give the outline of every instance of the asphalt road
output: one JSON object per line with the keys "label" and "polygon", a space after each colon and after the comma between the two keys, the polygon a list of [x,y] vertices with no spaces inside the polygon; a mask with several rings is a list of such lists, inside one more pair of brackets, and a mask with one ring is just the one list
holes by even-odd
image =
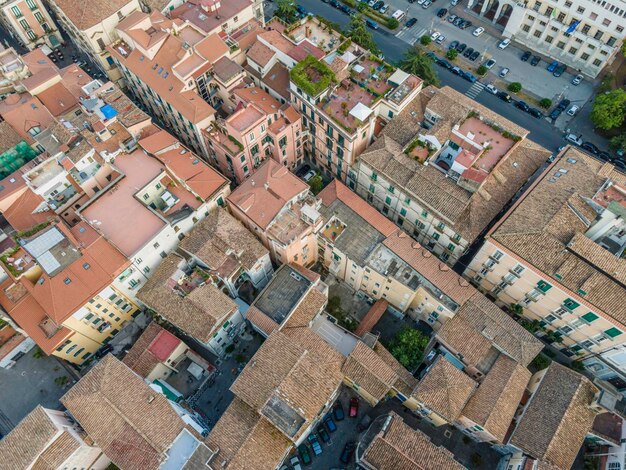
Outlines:
{"label": "asphalt road", "polygon": [[[490,94],[483,90],[474,99],[481,104],[498,113],[506,118],[530,131],[529,138],[535,142],[551,150],[555,150],[560,146],[564,144],[563,133],[545,119],[537,119]],[[375,40],[388,62],[395,63],[400,61],[404,53],[410,46],[390,32],[380,29],[375,31],[372,30]],[[298,3],[311,13],[322,16],[328,20],[340,24],[342,28],[346,27],[350,17],[320,0],[298,0]],[[464,94],[468,91],[472,84],[444,68],[434,65],[440,78],[441,86],[448,86]]]}

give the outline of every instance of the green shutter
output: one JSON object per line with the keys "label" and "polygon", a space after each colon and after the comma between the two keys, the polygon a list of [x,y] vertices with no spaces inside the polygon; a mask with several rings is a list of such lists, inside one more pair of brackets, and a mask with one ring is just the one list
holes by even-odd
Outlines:
{"label": "green shutter", "polygon": [[391,198],[387,196],[385,200],[385,202],[387,205],[391,204]]}
{"label": "green shutter", "polygon": [[588,323],[591,323],[600,317],[592,312],[589,312],[585,314],[580,317]]}
{"label": "green shutter", "polygon": [[406,216],[407,212],[408,211],[404,208],[403,207],[400,211],[400,213],[403,217]]}
{"label": "green shutter", "polygon": [[537,284],[537,290],[538,288],[541,292],[545,293],[551,289],[552,287],[550,284],[544,281],[539,281]]}
{"label": "green shutter", "polygon": [[622,332],[617,328],[613,327],[609,329],[604,331],[605,334],[611,338],[614,338],[622,334]]}
{"label": "green shutter", "polygon": [[563,303],[563,307],[564,306],[570,310],[573,310],[580,306],[580,304],[572,299],[571,298],[567,298]]}

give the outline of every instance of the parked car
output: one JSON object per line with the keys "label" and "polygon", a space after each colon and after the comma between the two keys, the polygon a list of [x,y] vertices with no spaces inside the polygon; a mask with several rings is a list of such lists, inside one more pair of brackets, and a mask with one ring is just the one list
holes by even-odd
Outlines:
{"label": "parked car", "polygon": [[432,1],[431,0],[427,0],[422,4],[422,8],[425,9],[429,8],[432,3]]}
{"label": "parked car", "polygon": [[562,99],[557,106],[557,108],[561,109],[561,111],[565,111],[565,110],[571,103],[572,102],[568,99]]}
{"label": "parked car", "polygon": [[307,11],[303,6],[299,5],[296,8],[298,16],[299,16],[302,18],[303,18],[307,15]]}
{"label": "parked car", "polygon": [[457,48],[459,45],[459,41],[455,41],[457,40],[453,41],[452,41],[449,46],[449,49],[457,49]]}
{"label": "parked car", "polygon": [[447,21],[451,23],[452,23],[456,20],[457,16],[453,14],[452,14],[448,16]]}
{"label": "parked car", "polygon": [[572,84],[577,86],[578,85],[582,82],[583,78],[584,78],[582,74],[577,74],[572,81]]}
{"label": "parked car", "polygon": [[507,38],[505,39],[499,43],[497,47],[500,49],[504,49],[508,47],[510,44],[511,40]]}
{"label": "parked car", "polygon": [[345,415],[342,404],[338,401],[337,401],[333,408],[333,414],[334,418],[338,421],[341,421],[345,419]]}
{"label": "parked car", "polygon": [[595,155],[599,154],[599,150],[598,147],[593,144],[589,142],[584,142],[581,144],[581,148]]}
{"label": "parked car", "polygon": [[605,151],[601,151],[598,153],[598,157],[606,161],[612,162],[614,159],[612,155]]}
{"label": "parked car", "polygon": [[307,182],[313,178],[316,174],[317,173],[313,170],[309,170],[303,177],[302,179],[306,182]]}
{"label": "parked car", "polygon": [[370,19],[367,19],[366,21],[366,25],[372,29],[376,30],[379,29],[379,24],[374,21]]}
{"label": "parked car", "polygon": [[312,460],[309,449],[305,443],[303,443],[298,446],[298,453],[301,460],[304,465],[309,465],[312,461]]}
{"label": "parked car", "polygon": [[435,42],[438,44],[442,44],[445,39],[445,36],[444,35],[440,35],[436,40]]}
{"label": "parked car", "polygon": [[472,22],[468,20],[464,20],[460,26],[458,26],[462,29],[466,29],[472,26],[473,24]]}
{"label": "parked car", "polygon": [[435,62],[439,65],[448,69],[450,69],[452,68],[452,64],[446,60],[444,59],[439,59]]}
{"label": "parked car", "polygon": [[376,3],[379,0],[369,0],[368,2],[368,6],[371,7],[373,7]]}
{"label": "parked car", "polygon": [[555,77],[560,77],[565,71],[567,67],[566,65],[562,64],[561,64],[554,70],[553,75]]}
{"label": "parked car", "polygon": [[297,455],[295,455],[289,460],[291,467],[292,465],[293,470],[302,470],[302,466],[301,465],[300,460]]}
{"label": "parked car", "polygon": [[525,62],[529,60],[531,56],[531,52],[530,51],[526,51],[522,54],[521,59],[524,63]]}
{"label": "parked car", "polygon": [[578,111],[579,111],[580,107],[576,105],[573,105],[568,109],[567,114],[570,116],[575,116]]}
{"label": "parked car", "polygon": [[467,71],[463,73],[462,77],[466,80],[472,83],[474,83],[478,80],[477,79],[474,75]]}
{"label": "parked car", "polygon": [[507,93],[503,91],[501,91],[497,93],[496,96],[502,100],[508,103],[510,103],[512,100],[511,96]]}
{"label": "parked car", "polygon": [[613,165],[621,169],[626,171],[626,163],[620,160],[614,160],[613,163]]}
{"label": "parked car", "polygon": [[358,398],[354,397],[350,399],[349,413],[349,417],[352,418],[356,417],[358,413],[358,403],[359,405]]}
{"label": "parked car", "polygon": [[447,14],[448,10],[446,8],[442,8],[437,12],[437,16],[440,18],[442,18]]}
{"label": "parked car", "polygon": [[340,3],[338,1],[334,0],[330,0],[329,3],[332,7],[339,9],[340,7]]}
{"label": "parked car", "polygon": [[417,25],[418,20],[415,18],[411,18],[406,22],[405,26],[408,28],[413,27],[416,23]]}
{"label": "parked car", "polygon": [[330,414],[328,414],[324,419],[324,423],[326,426],[329,432],[334,433],[337,429],[337,427]]}
{"label": "parked car", "polygon": [[389,6],[390,5],[386,4],[384,6],[379,9],[381,10],[379,10],[381,14],[386,14],[389,10]]}
{"label": "parked car", "polygon": [[351,460],[353,455],[356,448],[356,444],[352,441],[348,441],[345,445],[340,457],[341,462],[345,464],[348,464]]}
{"label": "parked car", "polygon": [[469,57],[469,58],[471,61],[475,61],[480,55],[480,52],[477,50],[475,50]]}
{"label": "parked car", "polygon": [[454,21],[453,20],[453,25],[458,26],[463,20],[464,19],[460,17],[456,17]]}
{"label": "parked car", "polygon": [[377,1],[376,2],[371,8],[377,11],[379,10],[385,5],[383,1],[381,0]]}
{"label": "parked car", "polygon": [[464,43],[462,43],[456,47],[457,51],[460,53],[461,53],[467,49],[467,45]]}
{"label": "parked car", "polygon": [[548,66],[547,68],[548,72],[554,72],[555,70],[558,66],[558,61],[552,61]]}
{"label": "parked car", "polygon": [[305,164],[304,163],[296,172],[296,176],[297,176],[301,178],[308,173],[311,169],[309,165]]}
{"label": "parked car", "polygon": [[350,16],[355,13],[352,10],[344,4],[342,4],[339,6],[339,10],[344,13]]}
{"label": "parked car", "polygon": [[540,56],[534,55],[530,62],[531,66],[535,66],[538,65],[541,60]]}
{"label": "parked car", "polygon": [[436,62],[437,60],[437,56],[431,51],[430,51],[425,55],[428,57],[432,60]]}
{"label": "parked car", "polygon": [[527,112],[531,109],[530,108],[525,102],[520,100],[515,103],[515,106],[523,111]]}
{"label": "parked car", "polygon": [[499,75],[500,77],[504,78],[509,72],[509,68],[503,67]]}
{"label": "parked car", "polygon": [[367,429],[370,425],[372,421],[371,417],[369,415],[365,414],[361,419],[358,424],[357,427],[357,432],[361,432]]}
{"label": "parked car", "polygon": [[437,31],[434,31],[431,35],[430,37],[432,41],[435,41],[440,35],[441,34]]}
{"label": "parked car", "polygon": [[563,109],[557,107],[553,109],[549,116],[552,120],[555,120],[562,114],[563,110]]}
{"label": "parked car", "polygon": [[330,442],[330,436],[328,432],[324,426],[323,425],[319,425],[317,429],[317,433],[319,436],[322,442],[326,443]]}
{"label": "parked car", "polygon": [[308,440],[312,448],[315,455],[319,455],[323,453],[321,445],[317,436],[313,431],[308,437]]}
{"label": "parked car", "polygon": [[579,146],[583,143],[580,137],[575,135],[576,134],[568,134],[565,138],[565,140],[569,142]]}
{"label": "parked car", "polygon": [[463,52],[463,56],[465,57],[469,57],[474,51],[475,50],[471,47],[469,47]]}
{"label": "parked car", "polygon": [[479,37],[485,31],[483,27],[479,27],[475,29],[472,34],[474,35],[472,36]]}
{"label": "parked car", "polygon": [[491,69],[496,63],[496,60],[492,58],[492,59],[487,60],[484,64],[484,65],[487,69]]}
{"label": "parked car", "polygon": [[494,86],[491,84],[487,84],[485,88],[488,92],[494,95],[497,95],[498,91],[498,89]]}
{"label": "parked car", "polygon": [[458,67],[456,66],[451,69],[451,72],[456,75],[461,76],[463,75],[463,71]]}
{"label": "parked car", "polygon": [[539,109],[535,108],[530,108],[528,112],[534,117],[536,118],[540,118],[544,117],[544,114]]}

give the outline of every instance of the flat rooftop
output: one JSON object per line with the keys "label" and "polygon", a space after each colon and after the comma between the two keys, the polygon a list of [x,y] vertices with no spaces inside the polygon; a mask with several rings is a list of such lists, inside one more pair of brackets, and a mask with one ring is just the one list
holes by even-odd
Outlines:
{"label": "flat rooftop", "polygon": [[306,420],[292,407],[284,400],[275,394],[267,402],[262,409],[262,414],[266,416],[270,421],[290,437],[295,436]]}
{"label": "flat rooftop", "polygon": [[258,309],[273,320],[280,325],[303,297],[313,283],[289,265],[283,265],[283,267],[277,271],[272,279],[253,304]]}
{"label": "flat rooftop", "polygon": [[504,155],[511,149],[515,142],[511,139],[503,136],[502,133],[494,129],[486,123],[475,117],[471,117],[463,122],[457,132],[465,136],[473,136],[472,140],[484,147],[488,146],[490,150],[482,154],[475,164],[481,169],[485,171],[490,172]]}
{"label": "flat rooftop", "polygon": [[417,289],[420,284],[420,275],[410,266],[403,260],[385,246],[381,244],[374,250],[368,259],[368,265],[381,274],[385,274],[391,276],[399,282],[413,290]]}
{"label": "flat rooftop", "polygon": [[356,336],[336,324],[326,313],[323,313],[315,317],[311,326],[312,330],[334,349],[346,357],[351,353],[356,346],[359,340]]}

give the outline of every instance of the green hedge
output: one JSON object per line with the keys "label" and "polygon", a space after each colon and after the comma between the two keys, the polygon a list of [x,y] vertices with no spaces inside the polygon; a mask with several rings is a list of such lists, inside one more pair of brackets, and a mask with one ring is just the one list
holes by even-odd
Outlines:
{"label": "green hedge", "polygon": [[[311,55],[309,55],[295,66],[290,72],[290,76],[294,83],[306,93],[310,96],[316,96],[328,87],[332,82],[337,81],[334,72],[326,65]],[[313,82],[307,72],[312,72],[314,71],[318,73],[317,81]]]}

